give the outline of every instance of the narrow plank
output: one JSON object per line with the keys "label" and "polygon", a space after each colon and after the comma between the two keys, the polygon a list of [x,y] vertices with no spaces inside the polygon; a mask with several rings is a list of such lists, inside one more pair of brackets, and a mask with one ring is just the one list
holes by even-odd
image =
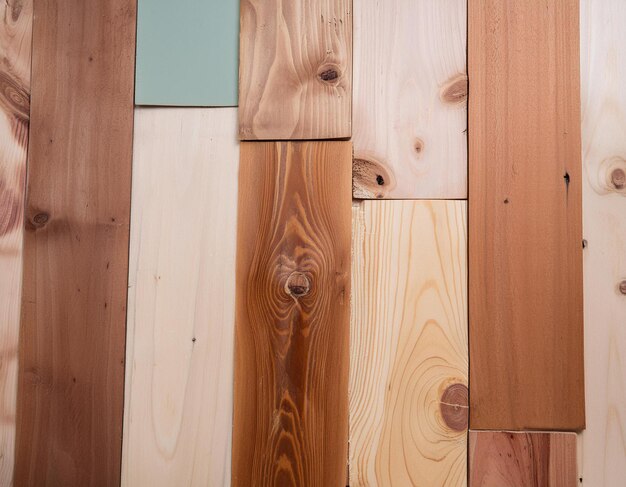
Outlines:
{"label": "narrow plank", "polygon": [[136,110],[135,117],[127,338],[127,359],[122,484],[126,486],[230,486],[230,476],[235,288],[235,260],[238,152],[236,108],[195,109],[149,108]]}
{"label": "narrow plank", "polygon": [[469,113],[469,285],[471,387],[470,425],[472,429],[525,429],[578,430],[584,427],[582,254],[580,109],[579,94],[579,43],[578,0],[515,2],[470,0],[468,20],[468,62],[471,91]]}
{"label": "narrow plank", "polygon": [[237,487],[281,485],[316,487],[345,486],[348,439],[348,388],[349,342],[351,163],[351,142],[305,142],[301,143],[245,143],[241,145],[238,218],[233,465],[232,486]]}
{"label": "narrow plank", "polygon": [[470,487],[575,487],[578,483],[576,472],[576,435],[572,433],[518,433],[510,432],[470,431]]}
{"label": "narrow plank", "polygon": [[196,106],[237,106],[239,7],[239,0],[224,1],[180,0],[174,2],[167,0],[139,0],[137,18],[137,46],[135,102],[139,105]]}
{"label": "narrow plank", "polygon": [[619,0],[609,0],[602,2],[583,0],[581,4],[581,36],[583,165],[584,170],[583,199],[584,232],[587,243],[584,253],[585,328],[585,357],[587,428],[582,435],[582,474],[584,485],[614,487],[622,486],[626,477],[626,362],[626,94],[626,52],[624,48],[624,26],[626,22],[626,4]]}
{"label": "narrow plank", "polygon": [[352,314],[350,388],[350,486],[466,486],[468,403],[467,297],[466,203],[461,201],[365,201],[355,206],[353,214]]}
{"label": "narrow plank", "polygon": [[465,0],[362,0],[354,3],[354,139],[353,193],[355,198],[467,198],[467,110],[466,37],[467,8]]}
{"label": "narrow plank", "polygon": [[244,140],[261,139],[321,139],[346,138],[351,136],[352,21],[351,0],[310,0],[295,2],[288,0],[241,0],[240,24],[239,105],[240,138]]}
{"label": "narrow plank", "polygon": [[116,485],[120,477],[124,368],[124,353],[128,260],[131,159],[132,153],[135,4],[126,0],[66,2],[44,1],[34,2],[31,126],[24,239],[24,268],[19,359],[15,485],[66,486]]}
{"label": "narrow plank", "polygon": [[19,2],[5,2],[0,5],[0,53],[2,60],[0,67],[0,263],[0,485],[11,486],[14,464],[16,394],[17,390],[17,352],[18,344],[22,264],[23,215],[30,104],[30,80],[33,6],[31,0]]}

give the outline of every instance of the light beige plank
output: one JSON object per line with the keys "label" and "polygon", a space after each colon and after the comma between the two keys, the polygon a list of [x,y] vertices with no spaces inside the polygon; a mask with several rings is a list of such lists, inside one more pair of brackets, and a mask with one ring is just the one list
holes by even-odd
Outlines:
{"label": "light beige plank", "polygon": [[128,321],[126,395],[123,454],[123,486],[230,486],[230,457],[232,405],[235,260],[238,155],[236,109],[183,109],[150,108],[136,110],[134,147]]}

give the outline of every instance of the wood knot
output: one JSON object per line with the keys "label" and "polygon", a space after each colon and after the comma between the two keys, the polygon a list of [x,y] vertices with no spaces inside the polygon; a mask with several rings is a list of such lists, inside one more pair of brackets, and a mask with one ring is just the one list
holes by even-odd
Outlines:
{"label": "wood knot", "polygon": [[303,273],[299,272],[292,272],[287,279],[285,286],[286,293],[297,299],[305,295],[309,292],[310,288],[310,283],[308,278]]}
{"label": "wood knot", "polygon": [[417,155],[421,154],[424,148],[424,143],[421,139],[417,138],[416,137],[414,144],[414,150]]}
{"label": "wood knot", "polygon": [[395,186],[395,183],[391,173],[382,163],[373,159],[357,158],[353,159],[353,197],[367,199],[378,198],[382,198],[387,194],[389,190]]}
{"label": "wood knot", "polygon": [[42,227],[47,223],[49,219],[49,215],[46,213],[41,212],[35,215],[32,220],[33,226],[38,227]]}
{"label": "wood knot", "polygon": [[621,168],[615,168],[611,173],[610,179],[612,184],[614,188],[618,189],[623,189],[626,185],[626,172]]}
{"label": "wood knot", "polygon": [[622,295],[626,295],[626,279],[624,279],[618,284],[618,288],[620,292]]}
{"label": "wood knot", "polygon": [[441,89],[440,94],[440,98],[444,103],[453,105],[466,103],[468,92],[468,78],[466,74],[459,74],[450,79],[446,83]]}
{"label": "wood knot", "polygon": [[338,84],[339,80],[342,75],[341,69],[338,65],[334,64],[330,64],[326,63],[319,68],[317,74],[318,78],[324,83],[334,85]]}
{"label": "wood knot", "polygon": [[447,387],[443,393],[440,402],[440,411],[445,424],[451,429],[455,431],[465,431],[468,426],[468,389],[464,384],[456,383]]}

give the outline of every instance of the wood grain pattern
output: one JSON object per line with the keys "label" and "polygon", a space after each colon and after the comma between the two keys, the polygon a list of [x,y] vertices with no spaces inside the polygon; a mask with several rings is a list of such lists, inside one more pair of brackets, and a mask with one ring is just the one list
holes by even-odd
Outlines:
{"label": "wood grain pattern", "polygon": [[0,360],[0,485],[9,486],[12,482],[14,463],[16,396],[17,390],[17,356],[19,325],[22,265],[23,214],[30,105],[30,83],[32,24],[32,0],[22,0],[0,3],[0,119]]}
{"label": "wood grain pattern", "polygon": [[587,428],[582,435],[582,477],[584,486],[622,487],[626,478],[626,200],[626,66],[626,51],[624,47],[624,26],[626,22],[626,3],[619,0],[609,0],[602,2],[583,0],[581,4],[581,34],[583,170],[583,203],[584,235],[587,243],[584,254],[585,328],[585,356]]}
{"label": "wood grain pattern", "polygon": [[238,218],[233,465],[232,485],[236,487],[269,486],[341,487],[345,486],[348,442],[348,398],[350,266],[351,142],[306,142],[302,143],[245,143],[241,145]]}
{"label": "wood grain pattern", "polygon": [[346,138],[351,136],[352,21],[351,0],[307,0],[295,2],[288,0],[241,0],[240,13],[239,129],[241,139],[321,139]]}
{"label": "wood grain pattern", "polygon": [[520,433],[506,432],[470,431],[470,487],[575,487],[578,483],[576,472],[576,435],[572,433]]}
{"label": "wood grain pattern", "polygon": [[465,0],[361,0],[354,3],[354,140],[353,192],[355,198],[467,198],[467,111],[466,38],[467,9]]}
{"label": "wood grain pattern", "polygon": [[350,486],[444,486],[466,486],[468,398],[466,215],[466,203],[461,201],[364,201],[354,208],[353,219],[352,311],[350,389]]}
{"label": "wood grain pattern", "polygon": [[582,255],[581,176],[578,0],[504,2],[497,0],[469,0],[469,24],[468,65],[471,90],[469,108],[469,288],[471,387],[470,425],[472,429],[529,429],[576,430],[584,428]]}
{"label": "wood grain pattern", "polygon": [[135,116],[127,341],[127,359],[122,486],[230,486],[235,283],[235,263],[238,151],[236,109],[154,109],[136,109]]}
{"label": "wood grain pattern", "polygon": [[125,333],[133,111],[135,3],[126,0],[61,2],[42,0],[34,3],[31,125],[24,246],[24,269],[20,335],[15,485],[88,486],[119,484],[121,453]]}

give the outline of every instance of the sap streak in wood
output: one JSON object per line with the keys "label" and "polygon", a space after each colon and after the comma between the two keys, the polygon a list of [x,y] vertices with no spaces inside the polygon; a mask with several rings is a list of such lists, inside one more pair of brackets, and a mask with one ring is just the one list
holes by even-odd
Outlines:
{"label": "sap streak in wood", "polygon": [[135,3],[125,0],[60,2],[45,0],[34,2],[32,101],[25,223],[22,319],[20,335],[15,485],[58,486],[98,486],[119,484],[121,451],[124,372],[124,354],[128,260],[131,162],[132,152]]}
{"label": "sap streak in wood", "polygon": [[319,139],[346,138],[351,136],[352,21],[351,0],[241,0],[240,14],[239,129],[241,139]]}
{"label": "sap streak in wood", "polygon": [[352,320],[351,333],[350,404],[350,487],[391,486],[457,487],[466,485],[467,428],[468,412],[467,381],[468,370],[467,325],[466,202],[456,201],[363,201],[353,209]]}
{"label": "sap streak in wood", "polygon": [[524,433],[479,431],[470,431],[470,487],[575,487],[578,483],[576,472],[576,435],[572,433]]}
{"label": "sap streak in wood", "polygon": [[232,486],[237,487],[262,486],[341,487],[345,486],[348,438],[349,299],[350,295],[351,142],[307,142],[303,143],[243,143],[241,147],[238,221],[233,465]]}
{"label": "sap streak in wood", "polygon": [[0,485],[11,486],[14,463],[15,419],[17,384],[17,356],[19,324],[22,265],[23,213],[29,119],[29,110],[32,26],[32,0],[0,3],[0,113]]}
{"label": "sap streak in wood", "polygon": [[575,430],[584,428],[581,174],[578,0],[503,2],[499,0],[469,0],[469,80],[471,89],[469,107],[469,234],[470,392],[470,426],[474,429],[530,429]]}
{"label": "sap streak in wood", "polygon": [[354,98],[353,102],[354,140],[353,192],[355,198],[467,198],[467,121],[466,30],[466,0],[361,0],[354,2]]}
{"label": "sap streak in wood", "polygon": [[583,172],[584,177],[583,194],[584,235],[587,243],[584,253],[585,323],[585,370],[587,382],[587,427],[582,436],[582,476],[584,486],[623,487],[626,477],[626,179],[626,52],[624,48],[624,26],[626,22],[626,3],[619,0],[596,1],[584,0],[581,4],[581,33]]}
{"label": "sap streak in wood", "polygon": [[135,117],[128,314],[127,362],[122,485],[127,486],[230,486],[235,276],[235,258],[238,152],[236,109],[185,109],[151,108],[136,110]]}

